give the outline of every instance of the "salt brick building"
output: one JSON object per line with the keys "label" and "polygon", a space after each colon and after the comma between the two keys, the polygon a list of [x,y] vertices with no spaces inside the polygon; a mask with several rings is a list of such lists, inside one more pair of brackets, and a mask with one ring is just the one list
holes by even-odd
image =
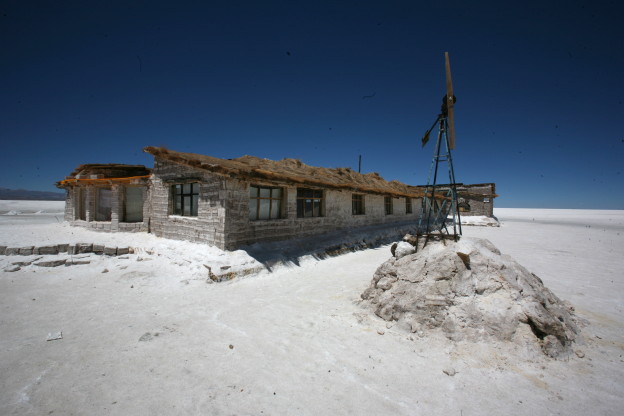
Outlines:
{"label": "salt brick building", "polygon": [[[361,174],[348,168],[323,168],[309,166],[295,159],[276,161],[247,156],[235,159],[224,159],[148,146],[144,151],[154,156],[153,170],[142,166],[111,164],[93,164],[81,165],[57,186],[66,190],[65,219],[73,225],[105,231],[141,231],[153,233],[160,237],[206,243],[227,250],[259,242],[282,240],[315,235],[343,229],[383,224],[417,223],[419,215],[423,188],[385,180],[376,173]],[[494,184],[464,185],[458,196],[464,203],[464,215],[492,215]]]}

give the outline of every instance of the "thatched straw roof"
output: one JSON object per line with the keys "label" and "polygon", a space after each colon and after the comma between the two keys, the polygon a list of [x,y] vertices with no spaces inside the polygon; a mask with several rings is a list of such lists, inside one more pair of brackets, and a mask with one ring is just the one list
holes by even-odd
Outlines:
{"label": "thatched straw roof", "polygon": [[110,164],[81,164],[65,179],[56,183],[56,186],[60,188],[75,184],[90,184],[129,183],[147,179],[151,174],[151,170],[142,165]]}
{"label": "thatched straw roof", "polygon": [[423,196],[423,191],[397,181],[386,181],[376,173],[361,174],[349,168],[325,168],[309,166],[296,159],[284,159],[280,161],[275,161],[248,156],[232,159],[222,159],[198,154],[178,152],[159,147],[147,147],[142,149],[156,158],[230,177],[244,180],[272,184],[300,185],[347,190],[358,192],[418,198]]}

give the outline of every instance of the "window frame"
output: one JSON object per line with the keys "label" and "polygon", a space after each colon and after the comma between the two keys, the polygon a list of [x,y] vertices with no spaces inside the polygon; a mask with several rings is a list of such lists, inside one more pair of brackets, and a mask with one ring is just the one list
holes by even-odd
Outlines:
{"label": "window frame", "polygon": [[[297,188],[296,200],[297,218],[317,218],[325,216],[324,207],[325,197],[325,193],[322,189],[306,188]],[[311,205],[311,215],[308,215],[307,204],[308,200]],[[315,215],[315,202],[318,202],[318,210],[317,215]]]}
{"label": "window frame", "polygon": [[[122,221],[119,222],[130,223],[139,223],[144,221],[144,217],[143,213],[144,209],[145,199],[144,200],[146,186],[123,186],[123,194]],[[136,219],[128,220],[128,211],[129,191],[130,189],[135,190],[139,190],[140,194],[140,211],[136,211],[140,214],[140,219]]]}
{"label": "window frame", "polygon": [[385,215],[393,215],[393,197],[391,196],[384,196],[384,209]]}
{"label": "window frame", "polygon": [[[285,194],[285,190],[284,187],[256,185],[250,185],[248,194],[249,196],[249,221],[266,221],[283,219],[283,210]],[[261,205],[260,201],[267,200],[269,201],[269,210],[268,208],[269,218],[260,218]],[[261,196],[261,189],[269,190],[269,197]],[[258,201],[255,204],[255,214],[252,218],[252,209],[253,207],[252,200]],[[278,204],[276,209],[277,217],[272,217],[274,210],[274,204]],[[273,196],[274,190],[279,190],[279,196],[275,197]],[[256,195],[252,197],[252,191],[255,187],[256,191]]]}
{"label": "window frame", "polygon": [[407,214],[411,214],[413,213],[413,209],[412,198],[410,197],[406,197],[405,200],[405,213]]}
{"label": "window frame", "polygon": [[352,215],[365,215],[365,195],[363,194],[358,194],[354,193],[353,195],[352,193]]}
{"label": "window frame", "polygon": [[[114,196],[112,187],[95,187],[95,221],[102,222],[112,222],[112,214],[113,198]],[[108,206],[101,204],[108,199],[109,204]],[[104,198],[103,191],[108,192],[108,196]]]}
{"label": "window frame", "polygon": [[[197,181],[188,182],[184,182],[172,184],[170,187],[171,198],[170,215],[173,215],[185,217],[198,217],[198,211],[200,188],[200,183]],[[189,214],[185,214],[186,202],[185,204],[186,197],[190,197],[190,205]],[[190,192],[185,192],[184,186],[190,186]],[[178,204],[177,203],[178,197],[180,200],[180,209],[177,208]],[[180,193],[177,193],[177,189],[180,189]]]}

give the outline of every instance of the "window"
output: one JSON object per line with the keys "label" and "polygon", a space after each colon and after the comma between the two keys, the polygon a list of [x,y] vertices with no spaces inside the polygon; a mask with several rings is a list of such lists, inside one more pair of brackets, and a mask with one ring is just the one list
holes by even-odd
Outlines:
{"label": "window", "polygon": [[487,197],[483,199],[484,204],[485,203],[489,203],[490,202],[490,198]]}
{"label": "window", "polygon": [[312,217],[319,217],[323,216],[323,190],[318,190],[303,188],[297,188],[297,218]]}
{"label": "window", "polygon": [[254,186],[250,186],[249,215],[249,220],[260,220],[277,219],[281,218],[281,206],[283,193],[282,188],[277,188]]}
{"label": "window", "polygon": [[411,214],[412,212],[412,202],[411,198],[407,197],[406,196],[405,203],[405,210],[406,214]]}
{"label": "window", "polygon": [[199,183],[185,183],[183,184],[178,184],[172,185],[172,190],[173,202],[171,211],[173,215],[188,216],[198,216],[199,187]]}
{"label": "window", "polygon": [[393,198],[389,196],[384,197],[385,214],[388,215],[392,215],[393,213]]}
{"label": "window", "polygon": [[97,188],[96,209],[95,221],[111,221],[112,205],[112,192],[111,188]]}
{"label": "window", "polygon": [[143,222],[143,193],[144,187],[126,187],[125,190],[123,221],[126,222]]}
{"label": "window", "polygon": [[357,194],[353,194],[352,197],[352,214],[355,215],[364,215],[365,212],[364,207],[364,195]]}

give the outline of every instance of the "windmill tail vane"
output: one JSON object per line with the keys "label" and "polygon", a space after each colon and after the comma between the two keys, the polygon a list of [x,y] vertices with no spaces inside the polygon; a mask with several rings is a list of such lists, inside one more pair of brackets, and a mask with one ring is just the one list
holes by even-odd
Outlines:
{"label": "windmill tail vane", "polygon": [[429,140],[430,136],[430,134],[440,120],[440,115],[439,115],[431,126],[425,133],[421,140],[422,144],[423,149]]}

